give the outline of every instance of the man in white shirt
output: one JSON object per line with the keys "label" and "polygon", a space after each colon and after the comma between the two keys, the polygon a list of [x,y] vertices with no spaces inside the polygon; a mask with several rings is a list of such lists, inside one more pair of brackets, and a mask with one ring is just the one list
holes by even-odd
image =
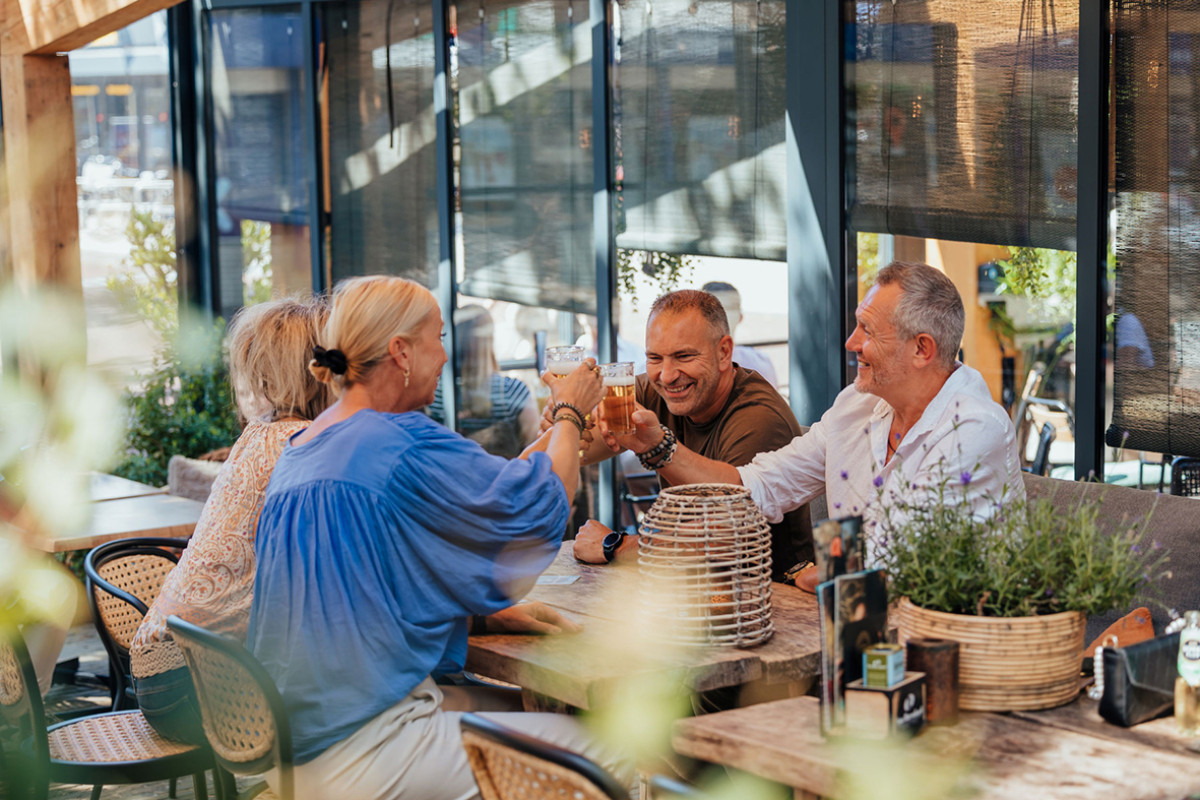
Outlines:
{"label": "man in white shirt", "polygon": [[778,521],[783,514],[825,493],[832,518],[862,515],[869,529],[885,514],[893,499],[902,496],[911,503],[950,484],[961,493],[971,513],[989,515],[1001,503],[1024,498],[1013,425],[1001,406],[994,402],[980,373],[956,361],[964,327],[965,313],[957,289],[944,274],[924,264],[894,262],[884,268],[856,311],[857,325],[845,347],[857,356],[858,370],[854,385],[843,390],[823,417],[805,435],[738,468],[704,458],[682,446],[660,447],[665,437],[651,411],[635,411],[636,432],[616,441],[638,454],[654,449],[674,452],[658,459],[660,475],[672,484],[715,481],[746,485],[768,521]]}

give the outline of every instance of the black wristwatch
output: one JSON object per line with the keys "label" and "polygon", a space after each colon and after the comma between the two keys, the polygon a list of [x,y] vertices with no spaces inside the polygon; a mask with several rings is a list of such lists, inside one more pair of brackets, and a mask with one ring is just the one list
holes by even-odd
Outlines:
{"label": "black wristwatch", "polygon": [[617,550],[622,543],[626,535],[623,531],[612,531],[603,538],[602,543],[603,552],[606,562],[611,563],[615,556]]}

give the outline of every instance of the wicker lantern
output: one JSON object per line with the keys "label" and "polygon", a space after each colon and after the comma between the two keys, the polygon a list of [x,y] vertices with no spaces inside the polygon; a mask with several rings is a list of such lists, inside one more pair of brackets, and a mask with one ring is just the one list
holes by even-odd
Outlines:
{"label": "wicker lantern", "polygon": [[751,647],[766,642],[774,632],[771,616],[771,555],[769,526],[744,487],[726,484],[694,484],[664,488],[640,524],[639,566],[642,598],[650,617],[661,624],[665,638],[682,645]]}

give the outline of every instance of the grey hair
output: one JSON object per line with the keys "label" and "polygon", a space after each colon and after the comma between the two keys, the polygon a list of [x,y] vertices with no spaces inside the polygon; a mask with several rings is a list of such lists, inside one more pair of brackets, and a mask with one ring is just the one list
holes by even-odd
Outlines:
{"label": "grey hair", "polygon": [[893,261],[880,271],[874,283],[878,286],[897,284],[902,291],[893,315],[893,323],[901,337],[910,338],[926,332],[934,339],[938,350],[938,363],[945,368],[953,367],[962,342],[965,325],[965,312],[961,297],[953,283],[943,272],[923,263]]}

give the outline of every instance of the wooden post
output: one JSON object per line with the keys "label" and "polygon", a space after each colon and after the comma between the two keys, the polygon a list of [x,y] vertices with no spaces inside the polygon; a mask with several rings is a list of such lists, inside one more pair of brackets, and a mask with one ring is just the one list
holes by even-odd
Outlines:
{"label": "wooden post", "polygon": [[68,58],[64,55],[1,55],[6,166],[8,180],[10,249],[14,280],[25,290],[45,282],[75,292],[81,291],[77,200],[75,176],[75,138]]}
{"label": "wooden post", "polygon": [[[80,294],[81,276],[75,173],[75,137],[68,57],[58,54],[82,46],[180,0],[43,0],[0,0],[0,85],[3,91],[4,137],[4,165],[7,176],[8,213],[6,223],[13,278],[26,290],[44,282]],[[0,251],[0,270],[4,269],[4,253]]]}

